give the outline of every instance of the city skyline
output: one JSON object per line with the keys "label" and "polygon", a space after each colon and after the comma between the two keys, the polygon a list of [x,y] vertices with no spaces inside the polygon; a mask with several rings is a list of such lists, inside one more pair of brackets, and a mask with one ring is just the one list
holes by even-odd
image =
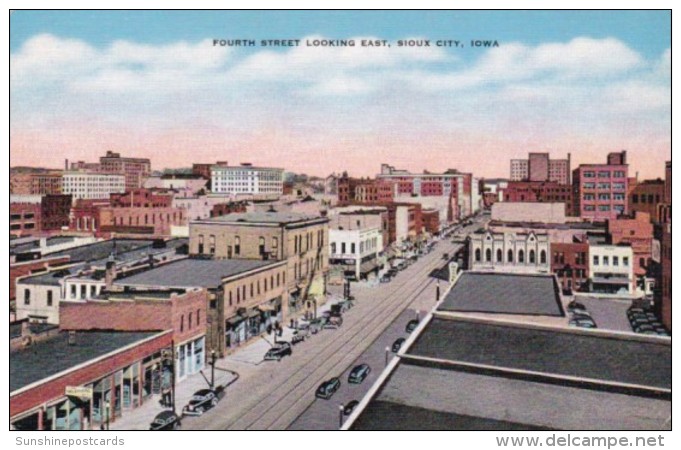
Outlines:
{"label": "city skyline", "polygon": [[[529,152],[550,152],[555,159],[572,153],[573,168],[583,163],[600,163],[603,154],[626,149],[641,178],[661,178],[661,162],[670,159],[670,28],[668,12],[484,12],[410,13],[408,22],[401,13],[312,13],[88,12],[19,12],[11,17],[11,165],[32,165],[39,153],[42,165],[62,169],[65,159],[90,161],[106,150],[150,158],[154,169],[189,166],[191,162],[249,162],[319,176],[346,170],[356,176],[375,176],[382,162],[413,171],[457,169],[485,177],[508,177],[510,159],[523,157]],[[305,42],[317,39],[355,39],[356,47],[305,47]],[[256,39],[256,47],[214,47],[212,39]],[[261,47],[259,39],[301,39],[299,47]],[[431,47],[398,48],[399,39],[431,39]],[[390,40],[392,48],[361,48],[361,39]],[[469,48],[471,39],[498,40],[499,48]],[[461,40],[464,48],[435,47],[437,39]]]}

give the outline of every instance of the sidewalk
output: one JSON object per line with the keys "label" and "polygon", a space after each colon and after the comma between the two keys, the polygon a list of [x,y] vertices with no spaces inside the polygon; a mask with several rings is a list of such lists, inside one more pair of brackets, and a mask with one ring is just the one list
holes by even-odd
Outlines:
{"label": "sidewalk", "polygon": [[[143,405],[136,409],[131,411],[125,411],[123,417],[118,418],[110,424],[110,430],[148,430],[150,424],[156,415],[167,408],[163,408],[160,404],[161,394],[156,395],[152,395]],[[183,407],[187,404],[194,393],[199,390],[209,388],[208,384],[199,372],[188,377],[176,385],[176,412],[181,415]],[[215,384],[223,386],[235,382],[239,376],[237,373],[221,367],[221,360],[217,360],[215,370]],[[204,375],[210,380],[211,374],[211,368],[208,364],[203,370]]]}

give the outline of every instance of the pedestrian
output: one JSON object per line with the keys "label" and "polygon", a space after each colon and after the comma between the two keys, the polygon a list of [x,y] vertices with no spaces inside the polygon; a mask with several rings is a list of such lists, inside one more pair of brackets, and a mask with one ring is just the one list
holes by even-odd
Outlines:
{"label": "pedestrian", "polygon": [[164,385],[162,389],[162,406],[165,407],[169,407],[171,404],[171,391],[169,386],[168,385]]}

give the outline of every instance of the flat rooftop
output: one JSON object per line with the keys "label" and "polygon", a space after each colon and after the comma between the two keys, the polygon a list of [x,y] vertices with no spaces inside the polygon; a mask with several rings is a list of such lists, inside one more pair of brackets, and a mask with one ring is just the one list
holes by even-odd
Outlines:
{"label": "flat rooftop", "polygon": [[[114,239],[85,245],[72,248],[58,252],[52,253],[51,256],[70,256],[72,262],[76,262],[92,260],[97,260],[106,258],[111,254],[114,247]],[[147,247],[151,247],[153,240],[137,239],[115,239],[116,253],[124,253],[136,249]]]}
{"label": "flat rooftop", "polygon": [[76,345],[68,345],[69,333],[64,331],[53,337],[17,351],[11,352],[9,357],[10,373],[10,393],[29,385],[87,362],[149,338],[159,333],[157,332],[125,332],[91,331],[76,333]]}
{"label": "flat rooftop", "polygon": [[222,260],[204,259],[182,259],[124,278],[116,280],[115,285],[122,286],[187,288],[193,287],[216,288],[222,284],[222,279],[260,268],[281,264],[281,261],[271,261],[240,259],[226,259]]}
{"label": "flat rooftop", "polygon": [[247,223],[272,224],[286,224],[311,221],[315,220],[324,221],[329,221],[325,217],[292,212],[250,212],[246,213],[233,213],[208,219],[204,219],[196,221],[198,223],[204,222],[211,223],[215,222],[222,223],[238,224]]}
{"label": "flat rooftop", "polygon": [[464,272],[454,286],[448,293],[438,309],[442,311],[529,315],[538,315],[564,317],[564,312],[561,303],[558,287],[553,276],[545,275],[535,275],[488,273]]}
{"label": "flat rooftop", "polygon": [[596,332],[576,332],[570,329],[547,329],[523,326],[464,320],[455,320],[434,317],[411,346],[407,354],[452,361],[529,371],[559,376],[565,376],[644,386],[652,388],[671,389],[671,346],[660,340],[643,340],[610,335]]}
{"label": "flat rooftop", "polygon": [[352,430],[476,430],[499,431],[532,430],[671,430],[671,402],[667,400],[634,396],[617,393],[550,384],[524,379],[415,365],[407,361],[402,361],[353,424]]}

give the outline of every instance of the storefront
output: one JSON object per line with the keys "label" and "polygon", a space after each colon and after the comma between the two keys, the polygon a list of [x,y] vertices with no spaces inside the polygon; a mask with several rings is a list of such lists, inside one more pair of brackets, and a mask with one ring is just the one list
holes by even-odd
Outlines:
{"label": "storefront", "polygon": [[225,345],[226,349],[238,347],[254,337],[264,334],[271,330],[278,324],[282,324],[283,320],[282,299],[280,296],[254,308],[243,308],[238,311],[236,316],[226,320],[225,325]]}
{"label": "storefront", "polygon": [[177,372],[177,381],[183,380],[188,376],[197,373],[204,368],[205,362],[205,335],[198,338],[178,345],[176,349]]}

